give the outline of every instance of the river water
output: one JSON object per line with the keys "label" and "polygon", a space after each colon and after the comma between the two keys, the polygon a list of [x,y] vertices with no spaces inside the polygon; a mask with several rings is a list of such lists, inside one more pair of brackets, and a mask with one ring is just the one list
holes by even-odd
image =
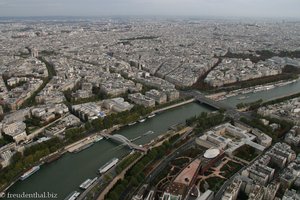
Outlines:
{"label": "river water", "polygon": [[[127,147],[117,146],[119,145],[108,140],[103,139],[89,148],[78,153],[67,153],[60,159],[52,163],[43,165],[40,170],[25,180],[23,181],[19,181],[7,191],[11,193],[32,193],[39,192],[37,193],[49,192],[58,193],[58,199],[63,199],[75,190],[80,191],[79,185],[88,178],[94,178],[97,174],[98,169],[114,157],[121,158],[129,153],[130,151]],[[138,123],[134,125],[125,127],[115,132],[115,134],[119,134],[123,135],[129,139],[133,139],[139,136],[143,136],[134,142],[138,144],[145,144],[167,131],[169,127],[175,124],[185,122],[186,119],[199,114],[204,111],[207,112],[212,111],[207,107],[205,107],[196,103],[192,103],[166,111],[156,115],[154,118],[148,119],[142,123]],[[154,132],[153,134],[143,135],[145,133],[150,130]]]}
{"label": "river water", "polygon": [[[299,78],[296,82],[283,86],[274,88],[269,90],[261,91],[254,93],[243,94],[231,97],[228,98],[220,102],[236,107],[234,106],[242,102],[247,103],[256,101],[260,99],[264,100],[264,101],[272,99],[278,98],[289,95],[293,94],[298,93],[300,92],[300,82]],[[244,99],[238,99],[243,96],[245,96],[248,98]]]}
{"label": "river water", "polygon": [[[52,192],[58,194],[58,199],[63,199],[74,190],[80,191],[79,185],[88,178],[94,178],[97,174],[97,170],[114,157],[121,158],[129,153],[131,151],[126,147],[122,147],[108,140],[103,139],[89,148],[81,152],[75,154],[67,153],[60,159],[50,164],[43,165],[39,171],[28,178],[24,181],[19,181],[7,191],[11,193],[32,193],[36,192],[40,193],[45,192]],[[129,139],[133,139],[142,136],[144,136],[135,141],[138,144],[145,144],[167,131],[169,127],[175,124],[184,122],[188,118],[199,114],[204,111],[209,112],[210,108],[204,106],[196,103],[192,103],[166,111],[155,116],[154,118],[148,119],[143,123],[138,123],[132,126],[124,127],[114,133],[123,135]],[[280,97],[294,93],[300,92],[300,81],[284,86],[265,91],[235,96],[222,101],[223,103],[234,106],[241,102],[252,102],[261,99],[266,100]],[[145,136],[142,135],[150,130],[155,132]],[[238,99],[242,96],[250,96],[243,100]]]}

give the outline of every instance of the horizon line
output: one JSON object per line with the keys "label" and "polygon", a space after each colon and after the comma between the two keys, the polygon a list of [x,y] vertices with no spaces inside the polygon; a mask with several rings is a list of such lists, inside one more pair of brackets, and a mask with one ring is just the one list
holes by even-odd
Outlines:
{"label": "horizon line", "polygon": [[46,15],[16,16],[11,16],[7,15],[1,16],[0,14],[0,18],[14,18],[18,19],[35,18],[107,18],[120,17],[135,18],[139,17],[146,18],[196,18],[215,19],[225,19],[223,20],[230,19],[239,19],[256,20],[260,20],[258,19],[265,20],[300,20],[300,17],[293,17],[273,16],[235,16],[215,15],[159,15],[143,14],[145,15],[137,14],[121,14],[117,15]]}

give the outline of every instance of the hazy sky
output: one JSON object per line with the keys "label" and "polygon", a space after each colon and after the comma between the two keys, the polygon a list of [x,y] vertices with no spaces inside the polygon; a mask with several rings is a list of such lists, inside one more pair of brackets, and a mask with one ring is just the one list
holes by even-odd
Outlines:
{"label": "hazy sky", "polygon": [[0,16],[92,16],[115,15],[167,15],[206,16],[219,16],[242,17],[287,17],[300,18],[300,0],[0,0]]}

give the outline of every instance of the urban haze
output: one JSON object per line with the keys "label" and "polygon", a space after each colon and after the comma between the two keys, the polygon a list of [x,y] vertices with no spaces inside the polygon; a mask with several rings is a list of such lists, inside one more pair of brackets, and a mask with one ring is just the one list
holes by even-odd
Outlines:
{"label": "urban haze", "polygon": [[300,200],[300,47],[300,0],[84,0],[0,0],[0,199],[119,200]]}
{"label": "urban haze", "polygon": [[236,17],[283,18],[299,18],[300,14],[299,10],[300,6],[300,2],[297,0],[1,0],[0,5],[0,16],[110,16],[117,15],[150,16],[154,15],[163,16],[203,16]]}

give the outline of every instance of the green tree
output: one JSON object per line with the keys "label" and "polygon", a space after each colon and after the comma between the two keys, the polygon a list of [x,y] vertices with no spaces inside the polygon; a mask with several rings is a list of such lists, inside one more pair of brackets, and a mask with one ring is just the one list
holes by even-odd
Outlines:
{"label": "green tree", "polygon": [[110,193],[108,197],[110,199],[114,200],[118,200],[119,198],[119,197],[118,193],[113,191],[113,192]]}
{"label": "green tree", "polygon": [[139,183],[136,177],[133,176],[132,178],[131,176],[130,183],[135,187],[139,185]]}
{"label": "green tree", "polygon": [[34,162],[34,160],[33,155],[30,155],[24,158],[24,163],[26,164],[30,164]]}

